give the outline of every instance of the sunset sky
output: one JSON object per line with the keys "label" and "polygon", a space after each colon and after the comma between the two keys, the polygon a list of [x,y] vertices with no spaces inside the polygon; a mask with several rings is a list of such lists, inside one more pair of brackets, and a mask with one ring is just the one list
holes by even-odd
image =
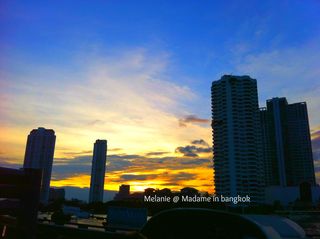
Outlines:
{"label": "sunset sky", "polygon": [[320,2],[316,0],[302,1],[298,0],[284,1],[171,1],[167,0],[151,1],[117,1],[113,0],[95,1],[29,1],[1,0],[0,8],[0,166],[22,167],[27,136],[33,128],[44,127],[54,129],[57,136],[51,186],[89,187],[93,144],[96,139],[108,139],[108,154],[105,185],[106,190],[117,190],[120,184],[130,184],[133,191],[142,190],[147,187],[179,189],[186,186],[195,187],[202,191],[213,192],[213,181],[210,118],[211,114],[210,93],[211,82],[220,78],[223,74],[248,75],[257,80],[260,106],[265,106],[265,100],[274,97],[287,97],[289,103],[307,101],[318,182],[320,177]]}

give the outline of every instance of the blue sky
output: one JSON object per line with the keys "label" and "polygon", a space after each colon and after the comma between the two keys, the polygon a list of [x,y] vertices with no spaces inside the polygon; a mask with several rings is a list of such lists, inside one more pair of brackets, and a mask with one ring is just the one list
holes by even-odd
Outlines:
{"label": "blue sky", "polygon": [[[258,80],[259,103],[262,107],[266,99],[277,96],[286,96],[289,102],[307,101],[315,151],[319,157],[320,119],[320,80],[320,2],[315,0],[305,1],[98,1],[25,1],[3,0],[0,4],[0,43],[1,55],[0,59],[1,129],[6,137],[0,137],[0,155],[7,164],[22,164],[26,136],[31,129],[42,125],[56,130],[58,140],[56,150],[56,166],[66,158],[74,163],[80,153],[89,152],[96,137],[108,138],[115,149],[122,148],[122,154],[145,154],[156,151],[169,152],[167,156],[176,156],[176,148],[190,144],[193,140],[202,139],[210,144],[211,140],[210,123],[205,123],[210,117],[210,83],[225,74],[247,74]],[[189,120],[186,129],[176,123],[189,119],[191,115],[198,120]],[[153,138],[156,133],[159,137]]]}
{"label": "blue sky", "polygon": [[[270,52],[304,48],[308,45],[317,45],[320,33],[319,14],[320,3],[316,1],[140,1],[93,1],[40,1],[2,1],[2,46],[9,65],[14,68],[18,61],[26,61],[41,64],[52,65],[70,70],[77,70],[78,66],[73,57],[81,52],[85,54],[92,54],[111,55],[137,48],[145,48],[150,54],[155,55],[165,52],[169,55],[170,60],[167,73],[171,76],[170,80],[180,84],[185,84],[206,97],[208,96],[208,86],[210,82],[224,73],[243,73],[236,67],[249,55],[255,56]],[[264,97],[264,93],[260,86],[260,95]],[[275,81],[282,81],[280,76]],[[295,83],[301,86],[300,82]]]}

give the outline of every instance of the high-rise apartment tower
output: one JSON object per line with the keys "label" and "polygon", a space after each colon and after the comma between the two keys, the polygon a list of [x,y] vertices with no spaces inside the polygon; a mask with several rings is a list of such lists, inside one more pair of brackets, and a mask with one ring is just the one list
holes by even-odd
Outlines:
{"label": "high-rise apartment tower", "polygon": [[302,183],[307,182],[312,185],[316,185],[311,142],[307,106],[305,102],[301,102],[292,104],[288,104],[287,99],[283,97],[281,98],[274,98],[267,100],[267,108],[260,108],[260,117],[263,134],[263,156],[265,168],[265,179],[266,186],[271,186],[275,185],[284,186],[298,186]]}
{"label": "high-rise apartment tower", "polygon": [[93,157],[92,161],[91,178],[89,200],[90,203],[95,202],[103,202],[104,184],[105,174],[106,162],[107,144],[107,140],[97,140],[94,144]]}
{"label": "high-rise apartment tower", "polygon": [[55,142],[56,138],[54,130],[42,128],[33,129],[28,136],[25,154],[24,163],[24,168],[28,168],[41,169],[42,171],[41,182],[40,197],[40,201],[45,204],[48,202],[49,197],[50,183],[52,167],[54,154]]}
{"label": "high-rise apartment tower", "polygon": [[259,116],[259,112],[257,88],[257,81],[247,76],[240,76],[224,75],[221,79],[212,83],[211,91],[212,101],[212,119],[213,141],[213,161],[215,190],[217,195],[230,196],[235,197],[239,195],[244,196],[249,195],[252,202],[258,203],[263,201],[263,176],[264,176],[262,160],[261,139],[261,130]]}

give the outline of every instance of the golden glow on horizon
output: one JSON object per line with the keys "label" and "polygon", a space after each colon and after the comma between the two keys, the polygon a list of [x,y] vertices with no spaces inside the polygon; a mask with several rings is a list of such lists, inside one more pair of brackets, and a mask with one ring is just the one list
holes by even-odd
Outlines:
{"label": "golden glow on horizon", "polygon": [[[152,188],[159,189],[168,188],[174,191],[178,191],[184,187],[194,187],[201,191],[206,192],[213,193],[214,189],[212,185],[213,179],[212,172],[212,168],[206,168],[201,167],[197,168],[183,170],[172,170],[169,172],[165,170],[147,171],[142,172],[144,173],[135,172],[137,173],[130,173],[130,175],[148,175],[152,173],[159,174],[160,176],[153,179],[139,180],[124,180],[120,182],[120,178],[123,173],[119,172],[115,173],[106,174],[105,185],[105,190],[118,191],[120,184],[129,184],[132,192],[144,191],[144,189],[148,188]],[[51,179],[51,186],[58,187],[70,186],[83,188],[90,187],[90,175],[79,175],[59,180]],[[169,177],[173,178],[180,173],[188,173],[196,175],[193,179],[185,179],[177,181],[171,181],[160,172],[167,172]]]}
{"label": "golden glow on horizon", "polygon": [[51,179],[50,186],[57,187],[61,187],[68,186],[84,188],[86,187],[90,187],[90,175],[79,175],[75,176],[63,179],[64,180],[59,180]]}
{"label": "golden glow on horizon", "polygon": [[319,137],[320,137],[319,131],[320,133],[320,127],[315,127],[317,128],[311,129],[311,140],[313,140]]}
{"label": "golden glow on horizon", "polygon": [[[201,139],[211,143],[211,130],[209,124],[200,124],[196,122],[187,123],[183,126],[179,125],[179,119],[193,113],[186,108],[186,104],[197,97],[188,87],[170,82],[162,73],[166,67],[167,63],[166,55],[149,59],[144,50],[140,49],[121,56],[117,59],[90,59],[84,66],[80,76],[73,73],[60,72],[57,68],[50,72],[38,68],[39,72],[35,75],[23,75],[24,82],[17,81],[12,85],[9,81],[4,87],[9,89],[4,92],[19,92],[6,95],[5,105],[1,103],[0,140],[0,147],[1,158],[6,159],[5,163],[10,164],[22,165],[23,161],[27,136],[33,128],[43,127],[53,129],[56,135],[56,141],[53,170],[54,175],[55,166],[70,165],[77,160],[79,156],[92,156],[93,143],[98,139],[108,139],[108,155],[137,155],[144,157],[143,161],[127,159],[131,166],[121,168],[117,171],[109,172],[107,164],[105,189],[117,191],[120,184],[130,184],[133,191],[138,191],[148,187],[180,189],[182,187],[191,185],[207,192],[207,186],[201,186],[212,184],[212,170],[209,162],[205,170],[202,165],[179,164],[183,154],[174,153],[177,147],[189,145],[192,140]],[[61,179],[59,175],[51,180],[51,186],[63,186],[90,187],[90,176],[76,172],[76,167],[75,172],[69,173]],[[148,153],[165,152],[160,155],[155,154],[149,157],[160,159],[166,157],[177,158],[166,163],[152,164],[148,162]],[[125,180],[120,177],[124,174],[147,175],[145,180]],[[175,179],[174,174],[189,173],[193,178],[189,180],[187,176],[182,179]],[[38,77],[47,81],[33,81]],[[91,166],[91,159],[84,163]],[[69,79],[57,82],[56,79]],[[203,157],[211,158],[210,153]],[[116,147],[117,151],[110,151]]]}

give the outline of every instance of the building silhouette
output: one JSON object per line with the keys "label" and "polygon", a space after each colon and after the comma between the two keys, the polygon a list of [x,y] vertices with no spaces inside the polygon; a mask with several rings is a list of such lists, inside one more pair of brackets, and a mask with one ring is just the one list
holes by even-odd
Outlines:
{"label": "building silhouette", "polygon": [[93,157],[92,161],[91,178],[90,186],[89,199],[89,203],[96,202],[102,202],[103,200],[104,185],[105,173],[106,158],[107,148],[107,140],[97,140],[94,144]]}
{"label": "building silhouette", "polygon": [[130,196],[130,185],[125,185],[123,184],[119,186],[119,190],[117,194],[115,195],[114,200],[119,200],[128,199]]}
{"label": "building silhouette", "polygon": [[259,113],[257,86],[256,80],[246,76],[241,76],[223,75],[221,79],[212,83],[211,91],[212,101],[212,119],[213,141],[213,161],[215,190],[217,195],[230,196],[235,197],[239,195],[244,196],[249,195],[251,198],[251,202],[260,203],[264,198],[263,178],[264,178],[261,143],[261,131]]}
{"label": "building silhouette", "polygon": [[56,138],[54,130],[50,129],[47,129],[40,127],[37,129],[33,129],[28,136],[27,141],[23,167],[28,168],[41,169],[42,171],[41,181],[40,198],[40,202],[47,204],[49,197],[50,184],[52,168],[54,154],[55,142]]}
{"label": "building silhouette", "polygon": [[63,188],[50,188],[49,193],[49,201],[65,200],[65,189]]}
{"label": "building silhouette", "polygon": [[297,186],[306,181],[312,185],[316,185],[311,142],[307,106],[305,102],[301,102],[292,104],[288,104],[287,99],[283,97],[281,98],[274,98],[267,100],[266,107],[260,109],[260,117],[263,135],[263,156],[265,168],[265,182],[266,186]]}

